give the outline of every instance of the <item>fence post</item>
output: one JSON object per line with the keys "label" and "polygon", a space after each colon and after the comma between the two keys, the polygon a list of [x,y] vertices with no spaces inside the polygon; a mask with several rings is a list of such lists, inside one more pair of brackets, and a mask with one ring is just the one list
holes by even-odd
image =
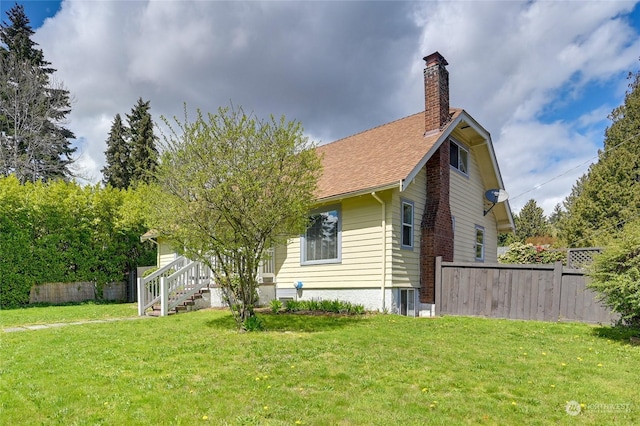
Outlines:
{"label": "fence post", "polygon": [[559,319],[561,302],[562,292],[562,283],[563,265],[561,261],[557,261],[559,262],[555,262],[553,272],[553,302],[551,316],[551,320],[557,322]]}
{"label": "fence post", "polygon": [[165,277],[160,277],[160,285],[161,307],[161,316],[167,316],[168,314],[168,293],[167,282]]}
{"label": "fence post", "polygon": [[142,278],[138,277],[140,278],[137,278],[137,289],[138,311],[138,315],[140,316],[144,316],[144,312],[143,307],[145,303],[145,301],[143,295],[144,294],[143,289]]}
{"label": "fence post", "polygon": [[440,313],[442,298],[442,256],[437,256],[435,260],[435,293],[434,297],[435,305],[435,316],[438,316]]}

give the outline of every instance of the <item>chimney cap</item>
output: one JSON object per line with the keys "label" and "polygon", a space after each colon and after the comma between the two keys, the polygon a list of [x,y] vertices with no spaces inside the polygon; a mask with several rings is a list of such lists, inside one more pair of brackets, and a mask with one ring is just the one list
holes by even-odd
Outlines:
{"label": "chimney cap", "polygon": [[444,57],[438,52],[437,51],[425,57],[422,59],[426,62],[426,66],[437,65],[435,64],[444,66],[448,65],[448,63]]}

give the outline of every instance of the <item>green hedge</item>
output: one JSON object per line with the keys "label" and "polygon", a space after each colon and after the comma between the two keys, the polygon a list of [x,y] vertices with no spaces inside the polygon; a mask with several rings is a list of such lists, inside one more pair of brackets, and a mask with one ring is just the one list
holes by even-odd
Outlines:
{"label": "green hedge", "polygon": [[155,264],[155,247],[149,243],[140,243],[139,236],[146,231],[144,223],[144,188],[137,190],[118,190],[110,187],[86,186],[62,181],[29,183],[22,185],[13,177],[0,178],[0,288],[0,308],[28,304],[30,288],[35,284],[58,282],[94,281],[100,286],[107,282],[123,280],[127,271],[139,265]]}

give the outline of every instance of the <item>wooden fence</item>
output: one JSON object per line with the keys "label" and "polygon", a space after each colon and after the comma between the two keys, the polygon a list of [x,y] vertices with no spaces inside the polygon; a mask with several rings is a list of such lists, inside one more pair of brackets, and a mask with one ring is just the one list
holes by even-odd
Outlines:
{"label": "wooden fence", "polygon": [[[75,283],[49,283],[33,286],[30,291],[30,304],[37,303],[47,303],[58,304],[70,302],[80,302],[97,299],[97,288],[94,282],[77,282]],[[110,301],[126,301],[126,284],[123,282],[113,282],[115,283],[105,284],[102,289],[102,299]]]}
{"label": "wooden fence", "polygon": [[442,262],[440,257],[436,259],[436,315],[465,315],[528,320],[553,321],[573,321],[609,324],[618,318],[596,300],[596,294],[586,288],[587,278],[583,270],[565,268],[561,262],[549,265],[526,265],[455,262]]}

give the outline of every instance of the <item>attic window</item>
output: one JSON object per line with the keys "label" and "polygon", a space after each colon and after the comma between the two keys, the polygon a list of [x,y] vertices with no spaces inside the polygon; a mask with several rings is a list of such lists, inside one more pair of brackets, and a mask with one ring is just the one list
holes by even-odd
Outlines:
{"label": "attic window", "polygon": [[467,150],[457,143],[450,139],[450,165],[462,173],[468,176],[468,159],[469,155]]}

